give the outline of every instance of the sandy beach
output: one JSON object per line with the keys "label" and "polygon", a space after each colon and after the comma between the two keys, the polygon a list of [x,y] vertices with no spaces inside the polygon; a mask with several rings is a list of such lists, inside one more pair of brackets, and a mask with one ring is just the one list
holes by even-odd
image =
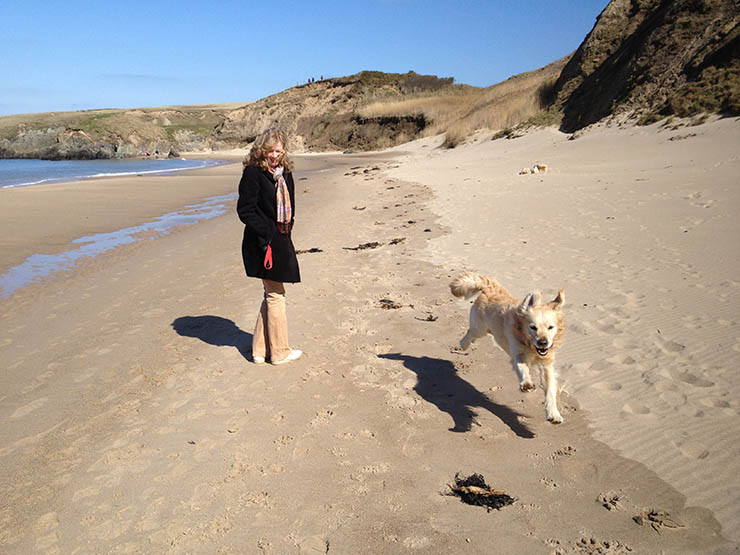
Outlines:
{"label": "sandy beach", "polygon": [[[740,381],[733,364],[740,350],[739,299],[740,120],[726,117],[697,126],[598,125],[574,137],[546,128],[513,140],[484,138],[452,150],[440,150],[441,137],[420,140],[381,153],[296,156],[297,219],[294,235],[304,282],[288,288],[291,343],[306,355],[283,367],[250,363],[251,333],[261,297],[261,283],[245,278],[239,254],[242,227],[233,210],[113,248],[0,298],[0,553],[56,553],[510,553],[514,554],[737,553],[740,549]],[[0,276],[34,255],[69,251],[75,239],[143,224],[166,213],[235,192],[242,166],[236,163],[175,176],[108,179],[0,190]],[[521,393],[505,354],[485,340],[463,354],[456,345],[466,328],[469,303],[450,296],[448,282],[465,269],[492,275],[519,297],[536,288],[548,296],[565,289],[568,332],[556,362],[566,387],[560,401],[565,423],[555,426],[545,421],[542,392]],[[514,504],[493,511],[463,503],[449,491],[457,475],[482,474],[489,485],[514,497]],[[547,163],[545,174],[520,175],[521,168]]]}

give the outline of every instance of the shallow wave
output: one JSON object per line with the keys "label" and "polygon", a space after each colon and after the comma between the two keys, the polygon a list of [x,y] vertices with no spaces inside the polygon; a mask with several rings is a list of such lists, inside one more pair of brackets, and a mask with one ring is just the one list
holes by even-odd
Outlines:
{"label": "shallow wave", "polygon": [[48,183],[76,181],[95,178],[120,177],[139,175],[164,174],[205,168],[225,164],[223,160],[191,160],[179,159],[157,159],[74,161],[15,160],[0,160],[0,188],[10,188],[30,186]]}
{"label": "shallow wave", "polygon": [[149,240],[166,235],[176,226],[190,225],[225,214],[230,210],[237,197],[236,192],[224,195],[209,197],[199,203],[186,205],[182,209],[167,213],[149,222],[112,231],[80,237],[72,241],[72,245],[80,245],[63,252],[54,254],[35,253],[20,264],[11,268],[4,274],[0,276],[0,299],[7,299],[17,290],[66,270],[72,270],[80,259],[91,258],[117,247],[146,239]]}

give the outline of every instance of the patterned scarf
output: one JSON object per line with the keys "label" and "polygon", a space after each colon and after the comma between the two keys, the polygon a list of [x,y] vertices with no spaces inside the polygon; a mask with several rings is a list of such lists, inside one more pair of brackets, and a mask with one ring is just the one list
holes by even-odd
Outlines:
{"label": "patterned scarf", "polygon": [[271,171],[276,183],[277,220],[280,223],[286,224],[290,223],[292,216],[292,208],[288,188],[285,180],[283,176],[284,169],[283,167],[279,167]]}

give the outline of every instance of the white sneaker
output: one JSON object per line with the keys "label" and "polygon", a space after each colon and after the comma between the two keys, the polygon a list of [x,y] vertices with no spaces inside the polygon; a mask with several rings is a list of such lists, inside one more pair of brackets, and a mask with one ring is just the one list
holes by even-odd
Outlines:
{"label": "white sneaker", "polygon": [[261,364],[265,363],[265,358],[260,356],[253,356],[253,363],[256,364]]}
{"label": "white sneaker", "polygon": [[297,349],[293,349],[288,356],[283,359],[276,361],[271,361],[272,364],[275,365],[283,364],[289,362],[294,361],[298,359],[303,355],[302,351]]}

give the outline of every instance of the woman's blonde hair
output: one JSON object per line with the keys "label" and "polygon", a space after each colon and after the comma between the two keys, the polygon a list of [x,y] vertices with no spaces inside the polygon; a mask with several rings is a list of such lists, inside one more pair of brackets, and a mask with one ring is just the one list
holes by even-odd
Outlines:
{"label": "woman's blonde hair", "polygon": [[285,171],[292,171],[293,167],[292,161],[288,158],[288,142],[286,134],[281,130],[277,128],[270,128],[265,131],[256,138],[249,153],[243,162],[244,166],[256,166],[266,171],[270,170],[267,159],[267,154],[276,144],[281,144],[284,152],[279,165],[285,168]]}

